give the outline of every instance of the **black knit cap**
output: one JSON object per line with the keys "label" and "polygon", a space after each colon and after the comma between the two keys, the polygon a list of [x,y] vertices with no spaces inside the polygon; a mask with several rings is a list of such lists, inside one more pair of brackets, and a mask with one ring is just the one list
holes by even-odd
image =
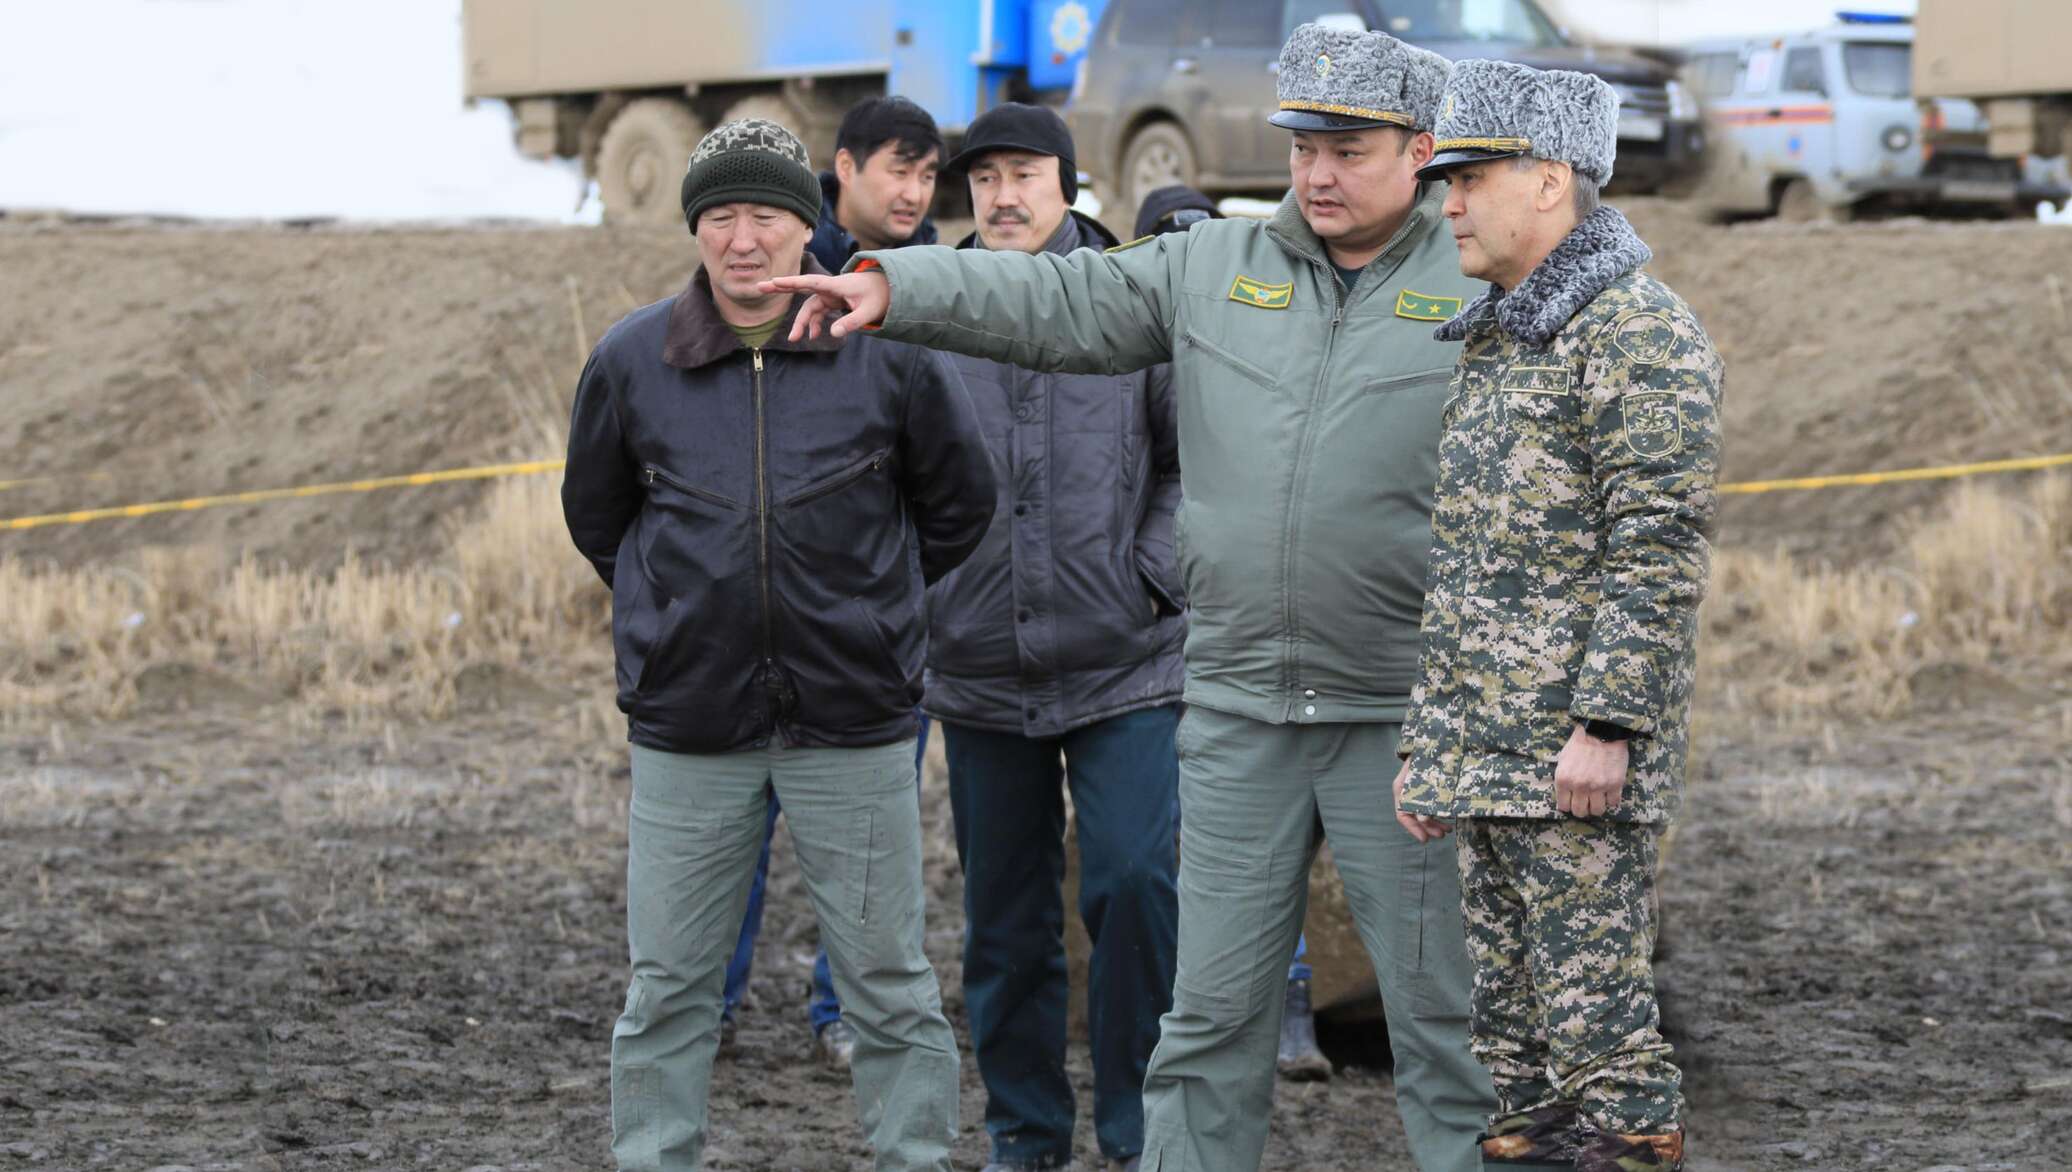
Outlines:
{"label": "black knit cap", "polygon": [[963,173],[982,155],[999,151],[1017,151],[1053,156],[1059,159],[1059,172],[1064,199],[1068,205],[1076,201],[1078,187],[1074,144],[1064,120],[1049,107],[1017,103],[1004,103],[975,118],[967,129],[962,148],[943,168],[950,173]]}
{"label": "black knit cap", "polygon": [[729,203],[746,202],[782,208],[798,214],[812,228],[819,224],[822,198],[818,176],[811,170],[806,150],[794,135],[777,123],[762,119],[744,119],[723,124],[706,135],[694,150],[682,182],[681,198],[687,224],[695,236],[698,217],[707,208]]}
{"label": "black knit cap", "polygon": [[[1135,235],[1139,238],[1163,232],[1183,230],[1197,220],[1222,218],[1213,199],[1186,185],[1172,185],[1153,190],[1145,196],[1138,213]],[[1186,219],[1186,224],[1171,220],[1176,214],[1183,211],[1201,213]]]}

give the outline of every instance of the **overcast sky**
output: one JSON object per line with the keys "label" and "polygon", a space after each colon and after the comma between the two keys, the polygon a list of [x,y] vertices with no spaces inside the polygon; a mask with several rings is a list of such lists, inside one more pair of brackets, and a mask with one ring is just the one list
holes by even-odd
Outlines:
{"label": "overcast sky", "polygon": [[247,217],[343,216],[384,219],[507,216],[561,220],[571,215],[583,187],[575,167],[527,161],[513,150],[508,114],[499,103],[463,110],[460,88],[459,0],[56,0],[10,6],[8,35],[0,39],[0,207]]}

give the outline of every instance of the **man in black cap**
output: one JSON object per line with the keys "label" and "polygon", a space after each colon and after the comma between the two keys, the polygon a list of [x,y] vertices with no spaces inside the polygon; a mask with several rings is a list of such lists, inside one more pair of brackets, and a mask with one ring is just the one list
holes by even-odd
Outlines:
{"label": "man in black cap", "polygon": [[[1079,910],[1092,945],[1088,994],[1096,1138],[1105,1159],[1132,1168],[1144,1144],[1142,1082],[1173,985],[1177,923],[1174,840],[1178,768],[1174,737],[1182,684],[1183,598],[1172,553],[1172,524],[1180,489],[1172,384],[1165,365],[1117,377],[1044,373],[985,358],[956,357],[1001,478],[994,524],[973,556],[932,588],[925,710],[941,725],[965,889],[966,933],[963,979],[974,1053],[988,1092],[986,1116],[995,1170],[1060,1166],[1072,1162],[1075,1094],[1065,1067],[1068,985],[1063,943],[1065,791],[1070,790],[1079,848]],[[1071,137],[1049,109],[1009,103],[976,119],[949,171],[967,175],[978,225],[962,249],[1061,254],[1115,243],[1100,224],[1069,209],[1075,185]]]}

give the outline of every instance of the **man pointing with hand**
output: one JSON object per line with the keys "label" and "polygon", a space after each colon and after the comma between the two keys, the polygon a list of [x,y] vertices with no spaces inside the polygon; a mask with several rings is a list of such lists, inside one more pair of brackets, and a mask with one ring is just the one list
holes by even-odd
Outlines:
{"label": "man pointing with hand", "polygon": [[1469,971],[1452,850],[1411,840],[1395,823],[1388,788],[1416,662],[1441,417],[1459,344],[1430,335],[1477,290],[1460,274],[1435,187],[1419,183],[1446,62],[1384,35],[1303,25],[1282,50],[1274,124],[1289,131],[1291,193],[1270,220],[1213,220],[1099,253],[1044,254],[927,248],[865,254],[841,277],[774,281],[769,288],[814,292],[794,330],[881,328],[885,336],[1045,370],[1119,375],[1171,361],[1182,473],[1173,544],[1190,607],[1184,717],[1179,727],[1181,826],[1178,947],[1172,1005],[1145,1077],[1143,1172],[1246,1172],[1258,1168],[1268,1132],[1287,970],[1305,914],[1308,876],[1320,837],[1328,837],[1360,935],[1380,981],[1395,1061],[1395,1095],[1411,1148],[1424,1172],[1472,1172],[1480,1166],[1474,1139],[1494,1098],[1465,1043]]}

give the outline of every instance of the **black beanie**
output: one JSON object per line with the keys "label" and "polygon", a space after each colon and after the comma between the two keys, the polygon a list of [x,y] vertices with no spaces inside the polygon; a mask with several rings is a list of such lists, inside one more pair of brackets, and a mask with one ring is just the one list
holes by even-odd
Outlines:
{"label": "black beanie", "polygon": [[738,202],[762,204],[796,212],[811,228],[819,225],[822,196],[818,178],[811,169],[806,150],[796,137],[776,122],[751,118],[725,123],[707,134],[695,148],[682,182],[681,199],[687,224],[694,236],[700,212],[716,205]]}
{"label": "black beanie", "polygon": [[1076,202],[1078,188],[1074,144],[1065,121],[1049,107],[1017,103],[1004,103],[985,112],[969,125],[960,151],[944,167],[950,173],[962,173],[982,155],[998,151],[1017,151],[1053,156],[1059,159],[1059,172],[1064,199],[1068,205]]}
{"label": "black beanie", "polygon": [[1182,185],[1172,185],[1153,190],[1145,196],[1135,224],[1136,236],[1140,238],[1166,231],[1180,230],[1180,226],[1163,222],[1176,213],[1185,210],[1194,210],[1205,214],[1205,218],[1222,218],[1213,200],[1195,189]]}

